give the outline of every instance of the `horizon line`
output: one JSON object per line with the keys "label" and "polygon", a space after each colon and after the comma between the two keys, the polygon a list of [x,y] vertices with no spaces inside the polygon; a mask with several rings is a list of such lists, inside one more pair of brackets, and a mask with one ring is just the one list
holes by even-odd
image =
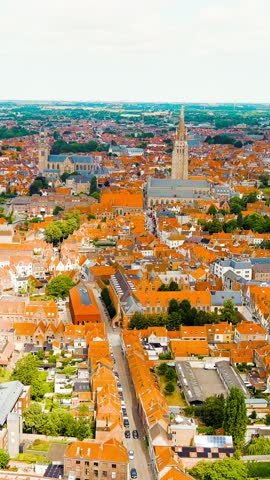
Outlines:
{"label": "horizon line", "polygon": [[95,103],[112,103],[110,104],[118,103],[141,104],[164,104],[187,105],[193,105],[197,104],[202,105],[220,105],[224,104],[231,105],[263,105],[270,106],[270,102],[239,101],[167,101],[141,100],[82,100],[78,100],[48,99],[44,100],[38,99],[33,99],[13,98],[11,99],[0,99],[0,104],[9,102],[12,103],[20,102],[21,103],[69,103],[84,103],[88,104]]}

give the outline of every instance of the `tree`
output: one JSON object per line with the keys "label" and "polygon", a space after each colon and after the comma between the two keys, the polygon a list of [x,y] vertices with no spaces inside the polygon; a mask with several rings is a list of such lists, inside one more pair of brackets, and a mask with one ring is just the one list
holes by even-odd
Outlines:
{"label": "tree", "polygon": [[61,206],[57,205],[54,209],[53,211],[53,215],[55,216],[59,215],[57,214],[64,210]]}
{"label": "tree", "polygon": [[17,362],[12,374],[12,378],[13,380],[17,380],[24,384],[25,385],[31,385],[33,382],[35,378],[38,371],[37,368],[40,362],[39,361],[36,357],[31,354],[28,354],[28,355],[17,361]]}
{"label": "tree", "polygon": [[248,477],[248,471],[245,463],[240,460],[232,458],[225,458],[225,459],[212,462],[211,463],[203,461],[195,465],[189,472],[196,480],[246,480]]}
{"label": "tree", "polygon": [[75,286],[75,283],[69,276],[65,275],[59,275],[51,280],[51,281],[47,286],[47,290],[48,294],[55,298],[66,298],[71,288]]}
{"label": "tree", "polygon": [[235,230],[237,229],[238,225],[237,220],[233,219],[234,220],[229,220],[229,221],[223,224],[223,231],[226,233],[231,233]]}
{"label": "tree", "polygon": [[46,384],[43,378],[43,373],[38,371],[38,365],[40,364],[40,360],[36,357],[30,354],[21,359],[17,362],[12,374],[12,379],[17,380],[26,385],[31,385],[31,395],[32,399],[37,400],[41,400],[46,392]]}
{"label": "tree", "polygon": [[175,387],[173,383],[172,382],[168,382],[165,386],[165,393],[169,395],[170,395],[175,391]]}
{"label": "tree", "polygon": [[174,312],[178,312],[179,310],[179,302],[175,299],[171,299],[173,300],[170,300],[168,309],[168,313],[170,314]]}
{"label": "tree", "polygon": [[44,233],[46,242],[48,243],[52,243],[56,245],[62,238],[62,232],[58,225],[57,226],[56,222],[52,222],[45,228],[45,232]]}
{"label": "tree", "polygon": [[242,229],[243,227],[243,215],[241,211],[238,213],[237,220],[237,224],[238,228]]}
{"label": "tree", "polygon": [[61,181],[64,183],[66,183],[67,178],[72,174],[70,173],[65,171],[60,177]]}
{"label": "tree", "polygon": [[269,426],[270,424],[270,414],[268,413],[265,418],[265,425]]}
{"label": "tree", "polygon": [[230,322],[234,324],[237,323],[237,314],[235,310],[235,307],[233,303],[230,299],[229,299],[224,302],[223,307],[221,310],[221,321],[228,322]]}
{"label": "tree", "polygon": [[100,192],[92,192],[94,193],[90,195],[97,200],[101,199],[100,198]]}
{"label": "tree", "polygon": [[158,374],[161,375],[165,375],[168,369],[168,367],[166,363],[161,363],[157,368]]}
{"label": "tree", "polygon": [[0,468],[2,469],[6,469],[8,466],[10,458],[9,454],[4,450],[2,449],[0,449]]}
{"label": "tree", "polygon": [[244,445],[245,436],[247,421],[246,406],[245,401],[245,397],[240,389],[236,387],[232,387],[230,393],[225,402],[224,417],[223,427],[226,435],[232,435],[233,441],[236,449],[242,450]]}
{"label": "tree", "polygon": [[91,180],[90,187],[90,195],[94,194],[92,193],[98,192],[98,188],[96,175],[95,177],[94,175]]}
{"label": "tree", "polygon": [[48,187],[48,183],[45,177],[40,176],[36,178],[30,186],[29,189],[29,194],[31,195],[36,194],[40,194],[41,189],[47,189]]}
{"label": "tree", "polygon": [[216,395],[207,398],[203,404],[201,408],[201,415],[206,426],[211,426],[215,429],[221,428],[223,424],[224,418],[225,399],[223,395]]}
{"label": "tree", "polygon": [[47,414],[43,413],[41,404],[36,402],[31,402],[28,408],[25,410],[24,415],[24,428],[32,433],[37,432],[35,433],[40,433],[43,429],[43,428],[47,421]]}
{"label": "tree", "polygon": [[217,214],[217,210],[215,206],[213,205],[211,205],[208,210],[207,213],[208,215],[212,215],[213,216]]}
{"label": "tree", "polygon": [[260,244],[258,247],[258,248],[263,249],[268,249],[266,250],[270,249],[270,240],[268,239],[264,239]]}
{"label": "tree", "polygon": [[173,381],[174,379],[175,381],[176,375],[177,377],[176,372],[174,368],[168,367],[166,373],[165,371],[165,376],[166,380]]}

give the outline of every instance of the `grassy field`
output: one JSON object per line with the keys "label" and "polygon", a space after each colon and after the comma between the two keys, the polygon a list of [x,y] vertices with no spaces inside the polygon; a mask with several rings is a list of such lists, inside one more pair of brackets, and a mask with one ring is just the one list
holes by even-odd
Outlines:
{"label": "grassy field", "polygon": [[35,440],[32,445],[28,447],[28,450],[38,451],[42,451],[46,452],[49,450],[51,443],[46,441],[40,440]]}
{"label": "grassy field", "polygon": [[41,454],[41,455],[29,453],[21,453],[14,459],[17,461],[21,461],[29,464],[34,463],[49,463],[46,456]]}
{"label": "grassy field", "polygon": [[178,406],[185,407],[187,406],[185,401],[182,397],[179,389],[176,382],[177,381],[173,382],[175,386],[175,391],[170,395],[168,395],[164,393],[165,386],[167,382],[165,378],[162,376],[158,377],[161,390],[163,394],[165,394],[168,403],[168,405],[173,406]]}

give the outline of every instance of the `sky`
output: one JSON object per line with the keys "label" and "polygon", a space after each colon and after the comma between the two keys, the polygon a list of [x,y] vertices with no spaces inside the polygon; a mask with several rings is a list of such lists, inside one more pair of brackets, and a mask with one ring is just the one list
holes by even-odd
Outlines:
{"label": "sky", "polygon": [[269,26],[270,10],[270,0],[62,0],[0,0],[0,100],[15,99],[38,100],[181,102],[255,102],[270,103],[270,30]]}

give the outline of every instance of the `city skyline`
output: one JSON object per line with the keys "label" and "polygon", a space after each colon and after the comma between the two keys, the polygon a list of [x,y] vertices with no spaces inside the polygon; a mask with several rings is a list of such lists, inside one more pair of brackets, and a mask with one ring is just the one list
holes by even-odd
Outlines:
{"label": "city skyline", "polygon": [[203,2],[193,0],[187,4],[183,1],[147,0],[146,5],[140,0],[135,5],[119,0],[112,2],[101,0],[97,5],[94,1],[79,0],[75,4],[69,0],[48,1],[41,7],[32,0],[27,0],[22,4],[16,0],[12,0],[1,5],[2,24],[0,35],[0,54],[4,71],[0,81],[0,100],[79,101],[128,101],[132,102],[269,103],[268,83],[270,68],[265,60],[270,39],[267,22],[270,12],[270,4],[265,0],[259,0],[256,4],[250,0],[207,0]]}

